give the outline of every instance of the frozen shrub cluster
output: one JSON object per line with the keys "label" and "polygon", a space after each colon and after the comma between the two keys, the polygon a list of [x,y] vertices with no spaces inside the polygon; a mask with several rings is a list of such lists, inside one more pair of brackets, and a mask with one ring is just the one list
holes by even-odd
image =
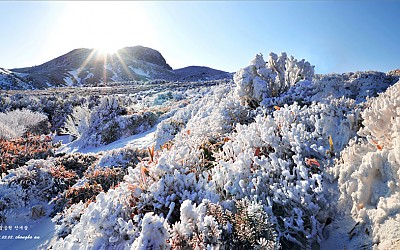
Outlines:
{"label": "frozen shrub cluster", "polygon": [[112,167],[114,168],[98,169],[94,170],[85,174],[86,179],[90,185],[99,184],[104,192],[106,192],[111,188],[113,188],[117,186],[123,179],[125,175],[125,171],[123,169],[116,167]]}
{"label": "frozen shrub cluster", "polygon": [[173,93],[170,91],[163,93],[159,93],[155,99],[154,100],[154,105],[161,105],[170,100],[173,99]]}
{"label": "frozen shrub cluster", "polygon": [[[331,157],[338,153],[355,134],[355,120],[351,117],[352,109],[337,102],[337,106],[318,103],[314,103],[310,106],[299,107],[296,102],[290,106],[284,106],[274,112],[272,116],[257,116],[254,123],[247,125],[239,125],[235,128],[237,132],[230,135],[230,140],[223,145],[223,150],[215,155],[217,164],[211,171],[211,177],[215,190],[225,199],[241,199],[245,197],[255,197],[262,201],[272,221],[277,225],[278,239],[283,237],[300,245],[306,245],[305,239],[313,240],[320,240],[324,221],[328,215],[323,212],[329,210],[329,204],[325,199],[323,188],[323,175],[324,165],[328,165],[331,161]],[[341,110],[349,112],[346,116]]]}
{"label": "frozen shrub cluster", "polygon": [[70,234],[71,233],[71,229],[78,223],[79,223],[81,215],[83,214],[84,210],[87,207],[82,203],[84,202],[79,202],[63,210],[62,213],[59,213],[54,216],[52,220],[55,224],[55,237],[59,238],[63,238]]}
{"label": "frozen shrub cluster", "polygon": [[[234,97],[234,95],[229,85],[215,86],[209,93],[202,98],[177,111],[173,116],[163,121],[157,126],[157,130],[155,136],[157,145],[160,146],[174,138],[181,130],[186,129],[181,135],[183,136],[192,130],[197,133],[201,133],[203,137],[210,137],[231,131],[235,124],[248,122],[252,118],[249,115],[249,110],[238,102]],[[195,146],[199,146],[199,142],[197,142]],[[177,139],[174,141],[178,142],[181,141]],[[203,125],[207,123],[207,127]],[[191,136],[188,137],[190,140]],[[198,130],[203,129],[203,131]]]}
{"label": "frozen shrub cluster", "polygon": [[[96,202],[90,203],[87,207],[82,210],[82,204],[75,206],[72,212],[76,214],[76,217],[80,217],[79,222],[75,223],[77,219],[67,219],[63,221],[58,229],[60,236],[65,236],[65,238],[58,238],[53,246],[54,249],[73,249],[82,247],[90,249],[123,249],[131,245],[135,239],[139,237],[139,228],[132,223],[134,223],[132,219],[135,208],[131,202],[131,191],[124,186],[124,188],[110,189],[106,194],[102,192],[96,198]],[[66,236],[63,230],[72,232]]]}
{"label": "frozen shrub cluster", "polygon": [[189,200],[185,200],[180,207],[180,221],[175,223],[172,227],[171,232],[171,244],[173,249],[207,249],[211,248],[222,249],[278,249],[279,245],[276,240],[276,236],[272,225],[261,204],[244,199],[235,203],[235,211],[224,210],[221,205],[215,204],[207,200],[203,200],[199,205],[193,204]]}
{"label": "frozen shrub cluster", "polygon": [[91,110],[87,107],[82,107],[78,106],[68,118],[65,127],[68,133],[74,135],[77,139],[81,140],[84,146],[92,145],[97,146],[105,143],[109,143],[118,138],[119,128],[115,120],[116,117],[120,114],[121,110],[117,100],[113,98],[106,97],[101,100],[100,104]]}
{"label": "frozen shrub cluster", "polygon": [[296,102],[300,105],[309,105],[313,102],[329,103],[332,101],[340,100],[353,101],[357,104],[362,105],[366,101],[367,97],[374,97],[385,90],[390,86],[397,82],[399,78],[398,76],[377,72],[370,71],[368,72],[362,72],[338,74],[319,75],[315,75],[312,81],[305,80],[299,82],[284,93],[278,96],[265,98],[260,104],[263,108],[267,108],[275,106],[281,106],[285,104],[289,105]]}
{"label": "frozen shrub cluster", "polygon": [[[328,215],[323,211],[330,209],[323,192],[323,166],[331,163],[332,158],[345,147],[349,139],[356,134],[357,120],[354,102],[340,101],[333,101],[329,104],[319,103],[301,107],[297,104],[281,107],[270,116],[257,116],[254,122],[245,115],[241,116],[240,109],[236,108],[231,114],[228,107],[236,107],[231,91],[216,105],[211,100],[212,96],[193,114],[185,125],[172,141],[172,148],[163,151],[159,157],[156,165],[152,164],[131,170],[127,182],[143,187],[138,207],[152,209],[167,214],[170,203],[181,204],[186,198],[199,204],[205,198],[215,202],[251,197],[263,202],[265,211],[276,228],[278,240],[286,239],[303,246],[320,240],[324,222]],[[171,216],[176,220],[178,204]],[[210,126],[201,126],[201,124],[213,124]],[[142,170],[146,169],[144,176]]]}
{"label": "frozen shrub cluster", "polygon": [[377,98],[369,100],[366,105],[367,107],[362,113],[363,123],[364,127],[360,130],[360,135],[367,136],[372,144],[381,145],[382,148],[387,148],[389,149],[394,147],[392,139],[397,137],[399,132],[400,106],[400,82],[389,88]]}
{"label": "frozen shrub cluster", "polygon": [[32,160],[25,165],[16,169],[9,170],[9,174],[0,180],[0,203],[2,208],[5,212],[10,213],[15,209],[29,210],[32,206],[45,203],[51,200],[60,190],[55,179],[51,173],[51,168],[54,167],[54,162],[43,160]]}
{"label": "frozen shrub cluster", "polygon": [[67,117],[66,122],[64,126],[65,131],[63,132],[67,132],[70,136],[77,138],[79,138],[83,136],[89,129],[90,109],[86,106],[77,106],[77,107],[73,109],[72,114]]}
{"label": "frozen shrub cluster", "polygon": [[367,108],[362,113],[363,127],[359,132],[360,139],[352,141],[342,152],[341,159],[336,166],[336,170],[339,174],[338,184],[340,191],[339,208],[348,213],[361,225],[369,230],[360,230],[360,234],[372,233],[372,241],[374,248],[387,249],[399,239],[400,223],[400,190],[399,186],[400,180],[400,97],[400,81],[376,98],[368,100],[366,104]]}
{"label": "frozen shrub cluster", "polygon": [[133,167],[138,163],[139,163],[141,159],[145,158],[148,154],[146,150],[141,150],[131,147],[123,147],[125,148],[116,149],[108,151],[102,156],[100,160],[98,165],[101,167],[109,167],[116,166],[121,167],[125,169],[129,167]]}
{"label": "frozen shrub cluster", "polygon": [[123,115],[125,110],[120,106],[117,99],[113,97],[105,97],[100,100],[100,104],[92,109],[86,106],[77,106],[72,113],[67,119],[65,126],[65,132],[71,135],[81,142],[83,147],[90,146],[98,146],[104,144],[108,144],[117,140],[124,136],[129,136],[146,130],[154,126],[157,120],[157,117],[154,113],[148,112],[141,114],[127,115]]}
{"label": "frozen shrub cluster", "polygon": [[58,92],[49,93],[45,91],[42,93],[29,92],[29,93],[24,92],[11,95],[0,96],[0,112],[8,112],[21,109],[26,109],[44,114],[48,117],[48,121],[50,122],[52,131],[57,131],[61,128],[69,114],[71,114],[73,107],[79,106],[86,103],[91,107],[98,102],[96,96],[91,96],[87,97],[69,93],[61,90]]}
{"label": "frozen shrub cluster", "polygon": [[50,133],[48,123],[47,116],[43,114],[25,109],[20,110],[16,110],[5,113],[0,113],[0,138],[5,139],[13,139],[18,138],[23,136],[27,133],[41,134],[45,134]]}
{"label": "frozen shrub cluster", "polygon": [[133,250],[137,250],[158,249],[162,250],[165,249],[170,249],[170,245],[166,242],[170,239],[169,238],[168,226],[164,219],[159,216],[152,213],[146,213],[141,221],[142,229],[139,237],[135,240],[130,249]]}
{"label": "frozen shrub cluster", "polygon": [[143,112],[145,113],[128,115],[121,116],[116,119],[117,124],[118,123],[121,130],[121,137],[125,137],[137,134],[146,131],[155,125],[157,121],[158,117],[155,113],[151,112]]}
{"label": "frozen shrub cluster", "polygon": [[26,137],[19,138],[10,140],[0,139],[0,173],[5,173],[7,170],[16,168],[22,166],[27,162],[32,159],[45,159],[49,157],[54,155],[54,150],[51,137],[42,135],[40,136],[27,135]]}
{"label": "frozen shrub cluster", "polygon": [[234,76],[234,80],[236,84],[235,92],[243,104],[246,103],[251,106],[257,106],[264,99],[268,97],[278,96],[286,91],[291,87],[301,80],[311,80],[314,74],[314,67],[304,60],[299,61],[292,56],[288,57],[286,53],[283,53],[279,56],[271,52],[269,55],[268,63],[264,61],[262,54],[257,54],[255,58],[251,61],[250,65],[239,70]]}
{"label": "frozen shrub cluster", "polygon": [[390,86],[391,86],[399,80],[398,76],[383,73],[383,72],[368,71],[366,72],[361,72],[338,74],[316,75],[313,80],[315,83],[313,87],[315,88],[311,101],[323,100],[325,96],[330,96],[334,98],[339,98],[343,97],[353,99],[357,103],[361,103],[366,101],[367,97],[376,97],[380,93],[386,90]]}

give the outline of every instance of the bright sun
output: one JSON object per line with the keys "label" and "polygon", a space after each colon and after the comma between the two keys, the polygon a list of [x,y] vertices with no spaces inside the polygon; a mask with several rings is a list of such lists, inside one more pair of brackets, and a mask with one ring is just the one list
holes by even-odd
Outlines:
{"label": "bright sun", "polygon": [[118,50],[122,48],[120,46],[116,46],[111,43],[109,44],[104,43],[106,44],[99,45],[94,48],[102,54],[113,54]]}
{"label": "bright sun", "polygon": [[65,11],[65,15],[63,19],[63,25],[60,25],[62,34],[60,35],[67,38],[62,40],[70,47],[73,46],[79,48],[85,47],[88,48],[93,48],[103,53],[112,54],[124,47],[128,46],[143,45],[145,44],[149,46],[149,42],[154,41],[152,33],[151,19],[149,17],[143,4],[139,2],[119,2],[115,1],[93,2],[67,2],[68,7]]}

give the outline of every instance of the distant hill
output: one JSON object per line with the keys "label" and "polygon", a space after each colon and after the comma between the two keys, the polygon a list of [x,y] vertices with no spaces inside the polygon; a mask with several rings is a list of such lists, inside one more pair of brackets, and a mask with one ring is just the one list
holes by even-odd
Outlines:
{"label": "distant hill", "polygon": [[208,67],[200,66],[191,66],[183,68],[174,70],[175,75],[177,76],[178,80],[182,81],[213,80],[227,78],[233,77],[231,76],[233,75],[224,71],[213,69]]}
{"label": "distant hill", "polygon": [[2,68],[0,68],[0,89],[10,90],[21,89],[28,89],[31,87],[30,86],[23,78],[19,76],[15,73],[9,70]]}
{"label": "distant hill", "polygon": [[141,46],[136,46],[123,48],[112,54],[104,54],[94,49],[88,49],[84,48],[76,49],[38,66],[5,70],[0,72],[4,77],[0,78],[0,89],[27,89],[25,88],[41,89],[49,87],[66,86],[78,86],[91,85],[100,83],[137,80],[147,80],[162,79],[170,81],[187,81],[212,80],[225,78],[233,76],[230,73],[205,67],[193,66],[175,70],[168,64],[162,54],[156,50]]}

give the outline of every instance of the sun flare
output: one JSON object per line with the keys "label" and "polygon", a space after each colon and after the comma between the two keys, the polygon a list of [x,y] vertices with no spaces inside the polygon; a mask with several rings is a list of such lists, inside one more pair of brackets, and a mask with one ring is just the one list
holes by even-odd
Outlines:
{"label": "sun flare", "polygon": [[154,38],[152,22],[143,4],[139,2],[117,2],[113,1],[95,2],[78,2],[68,2],[62,19],[60,19],[60,34],[54,34],[57,40],[61,37],[66,37],[62,41],[68,42],[69,47],[93,48],[97,51],[106,54],[113,54],[118,50],[124,47],[144,44],[151,46],[152,41],[157,41]]}
{"label": "sun flare", "polygon": [[109,54],[111,55],[116,53],[121,47],[117,45],[117,46],[111,43],[109,44],[103,44],[99,45],[94,48],[96,50],[101,54],[105,54],[103,55]]}

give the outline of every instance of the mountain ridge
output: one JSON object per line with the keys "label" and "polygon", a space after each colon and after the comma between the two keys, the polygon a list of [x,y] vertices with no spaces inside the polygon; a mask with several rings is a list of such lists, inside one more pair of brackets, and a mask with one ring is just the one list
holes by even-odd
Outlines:
{"label": "mountain ridge", "polygon": [[203,66],[191,66],[180,69],[173,70],[159,51],[143,46],[134,46],[132,47],[125,47],[112,54],[106,54],[94,49],[82,48],[74,49],[67,53],[37,66],[18,68],[7,70],[7,77],[0,78],[0,89],[44,89],[49,87],[80,86],[111,82],[134,81],[145,81],[159,79],[171,81],[188,81],[213,80],[227,78],[231,78],[232,74],[224,71],[218,70]]}

